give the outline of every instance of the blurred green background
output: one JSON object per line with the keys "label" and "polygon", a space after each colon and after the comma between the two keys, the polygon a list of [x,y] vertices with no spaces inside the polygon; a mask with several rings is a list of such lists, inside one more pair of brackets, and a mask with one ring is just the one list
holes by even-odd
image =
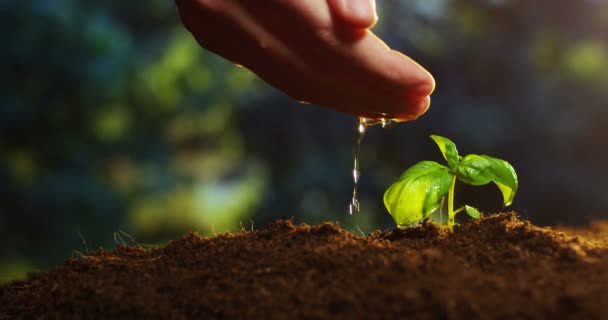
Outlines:
{"label": "blurred green background", "polygon": [[[608,155],[604,140],[608,123],[608,3],[604,1],[512,1],[506,0],[466,1],[430,0],[378,1],[380,20],[374,30],[392,47],[408,54],[431,71],[438,82],[431,109],[422,119],[386,130],[371,128],[362,147],[362,181],[360,187],[362,212],[349,217],[347,209],[352,190],[352,171],[356,122],[353,117],[308,105],[301,105],[257,79],[255,75],[199,48],[179,21],[172,1],[0,0],[0,23],[2,30],[0,112],[0,282],[22,277],[27,271],[45,270],[77,252],[100,247],[112,248],[121,236],[129,244],[127,233],[142,244],[162,243],[191,230],[211,234],[251,227],[261,228],[274,219],[295,217],[296,222],[340,221],[345,227],[366,231],[394,226],[382,203],[382,193],[405,168],[422,159],[442,159],[428,135],[439,134],[452,138],[463,153],[483,153],[510,160],[520,175],[520,189],[513,208],[538,224],[584,224],[590,220],[607,217],[608,199],[605,195]],[[502,211],[499,191],[493,187],[471,188],[459,185],[456,202],[466,202],[488,212]]]}

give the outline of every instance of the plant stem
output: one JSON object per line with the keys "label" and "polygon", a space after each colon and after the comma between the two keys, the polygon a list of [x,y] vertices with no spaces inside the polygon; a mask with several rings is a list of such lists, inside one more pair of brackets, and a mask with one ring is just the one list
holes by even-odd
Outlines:
{"label": "plant stem", "polygon": [[447,224],[448,228],[452,229],[455,223],[455,218],[454,220],[455,215],[454,208],[454,195],[456,179],[456,178],[455,174],[452,178],[452,182],[448,195],[448,217]]}

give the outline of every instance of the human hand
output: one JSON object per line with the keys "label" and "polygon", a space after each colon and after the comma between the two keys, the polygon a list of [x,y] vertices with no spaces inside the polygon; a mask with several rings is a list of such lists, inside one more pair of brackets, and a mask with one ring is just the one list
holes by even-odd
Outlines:
{"label": "human hand", "polygon": [[429,95],[433,92],[435,84],[432,76],[412,59],[390,48],[369,30],[377,20],[374,0],[176,0],[182,21],[201,46],[251,70],[268,83],[280,89],[297,100],[309,102],[359,116],[403,120],[412,120],[423,114],[430,105]]}

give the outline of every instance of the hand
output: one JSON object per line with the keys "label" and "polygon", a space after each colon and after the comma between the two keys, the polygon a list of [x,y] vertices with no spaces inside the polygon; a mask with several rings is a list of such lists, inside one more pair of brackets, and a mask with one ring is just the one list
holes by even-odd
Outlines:
{"label": "hand", "polygon": [[268,83],[280,89],[297,100],[309,102],[359,116],[404,120],[413,120],[425,112],[430,104],[429,96],[434,90],[434,80],[428,72],[409,57],[391,49],[368,29],[374,25],[377,19],[374,0],[176,0],[182,21],[201,46],[251,70]]}

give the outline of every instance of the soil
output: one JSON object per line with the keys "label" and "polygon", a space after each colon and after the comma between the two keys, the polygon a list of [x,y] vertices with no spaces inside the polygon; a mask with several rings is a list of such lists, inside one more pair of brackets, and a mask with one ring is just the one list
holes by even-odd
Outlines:
{"label": "soil", "polygon": [[291,221],[277,221],[264,230],[233,233],[208,238],[191,233],[161,248],[148,249],[124,246],[112,252],[99,251],[83,257],[68,259],[65,264],[49,272],[33,275],[26,281],[13,283],[0,288],[0,319],[29,318],[71,319],[75,318],[127,319],[148,318],[173,319],[528,319],[606,319],[608,314],[608,224],[597,224],[595,229],[559,231],[537,227],[511,213],[491,216],[456,227],[453,232],[445,231],[430,223],[404,230],[378,231],[365,236],[358,236],[334,224],[296,225]]}

